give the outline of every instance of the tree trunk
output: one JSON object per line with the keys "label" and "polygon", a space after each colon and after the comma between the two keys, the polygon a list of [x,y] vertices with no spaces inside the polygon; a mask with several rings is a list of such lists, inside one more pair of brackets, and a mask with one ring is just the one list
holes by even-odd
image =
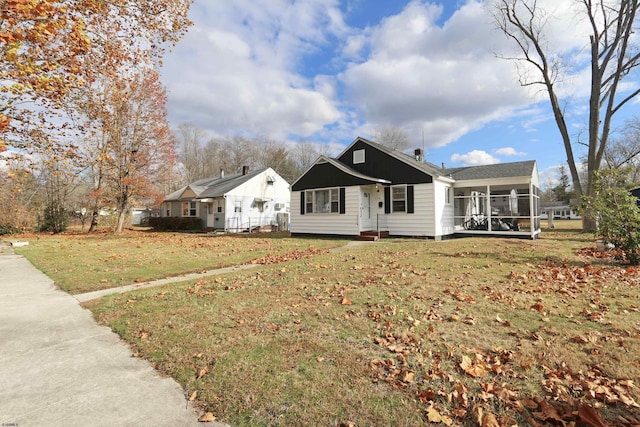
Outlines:
{"label": "tree trunk", "polygon": [[89,233],[97,231],[98,224],[99,212],[96,210],[95,209],[92,213],[91,224],[88,231]]}
{"label": "tree trunk", "polygon": [[121,233],[122,231],[126,215],[121,209],[118,214],[117,225],[115,232],[117,233]]}
{"label": "tree trunk", "polygon": [[582,228],[583,232],[595,232],[597,228],[597,224],[595,219],[589,214],[583,214],[582,217]]}

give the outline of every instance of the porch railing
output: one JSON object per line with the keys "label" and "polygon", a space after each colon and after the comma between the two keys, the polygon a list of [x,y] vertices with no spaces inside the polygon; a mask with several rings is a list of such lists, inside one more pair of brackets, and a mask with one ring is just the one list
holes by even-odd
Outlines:
{"label": "porch railing", "polygon": [[381,232],[388,232],[389,230],[387,222],[388,216],[387,214],[382,214],[378,213],[377,215],[376,222],[376,229],[379,239],[381,236]]}

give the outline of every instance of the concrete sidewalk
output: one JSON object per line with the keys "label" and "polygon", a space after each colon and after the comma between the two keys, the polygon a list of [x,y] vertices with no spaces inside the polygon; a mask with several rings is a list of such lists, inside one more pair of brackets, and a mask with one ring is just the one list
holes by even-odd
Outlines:
{"label": "concrete sidewalk", "polygon": [[16,254],[0,241],[0,425],[11,426],[224,426],[218,423],[198,423],[196,410],[188,405],[183,391],[177,383],[169,378],[162,378],[146,361],[132,357],[130,349],[108,328],[97,325],[88,310],[82,309],[75,298],[55,288],[52,281],[23,257]]}

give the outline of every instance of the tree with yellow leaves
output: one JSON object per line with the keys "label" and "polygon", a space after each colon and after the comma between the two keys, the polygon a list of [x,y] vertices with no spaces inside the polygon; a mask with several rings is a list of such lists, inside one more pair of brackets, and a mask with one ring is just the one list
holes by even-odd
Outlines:
{"label": "tree with yellow leaves", "polygon": [[91,86],[99,76],[105,77],[118,75],[130,67],[153,63],[161,58],[165,48],[179,40],[190,24],[187,13],[193,0],[0,0],[0,80],[5,82],[0,89],[0,152],[12,146],[16,149],[37,150],[39,144],[56,144],[57,151],[72,148],[65,140],[74,128],[64,115],[76,89]]}

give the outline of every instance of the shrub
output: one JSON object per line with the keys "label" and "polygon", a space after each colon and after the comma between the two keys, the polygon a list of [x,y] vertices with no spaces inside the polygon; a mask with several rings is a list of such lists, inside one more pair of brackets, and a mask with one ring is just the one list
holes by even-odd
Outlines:
{"label": "shrub", "polygon": [[8,224],[0,224],[0,235],[7,235],[16,234],[20,232],[20,230],[13,226]]}
{"label": "shrub", "polygon": [[629,192],[628,171],[617,169],[607,169],[596,172],[593,196],[583,198],[583,209],[591,212],[596,220],[596,235],[603,240],[605,244],[611,244],[619,253],[618,258],[622,261],[635,265],[640,264],[640,211],[636,204],[636,198]]}
{"label": "shrub", "polygon": [[202,222],[200,218],[168,217],[153,217],[149,219],[149,226],[153,227],[155,230],[164,231],[170,230],[174,231],[193,230],[200,230]]}
{"label": "shrub", "polygon": [[42,231],[49,231],[55,233],[60,233],[66,230],[68,222],[69,214],[62,203],[58,199],[54,199],[48,203],[44,210],[44,221],[42,225]]}

